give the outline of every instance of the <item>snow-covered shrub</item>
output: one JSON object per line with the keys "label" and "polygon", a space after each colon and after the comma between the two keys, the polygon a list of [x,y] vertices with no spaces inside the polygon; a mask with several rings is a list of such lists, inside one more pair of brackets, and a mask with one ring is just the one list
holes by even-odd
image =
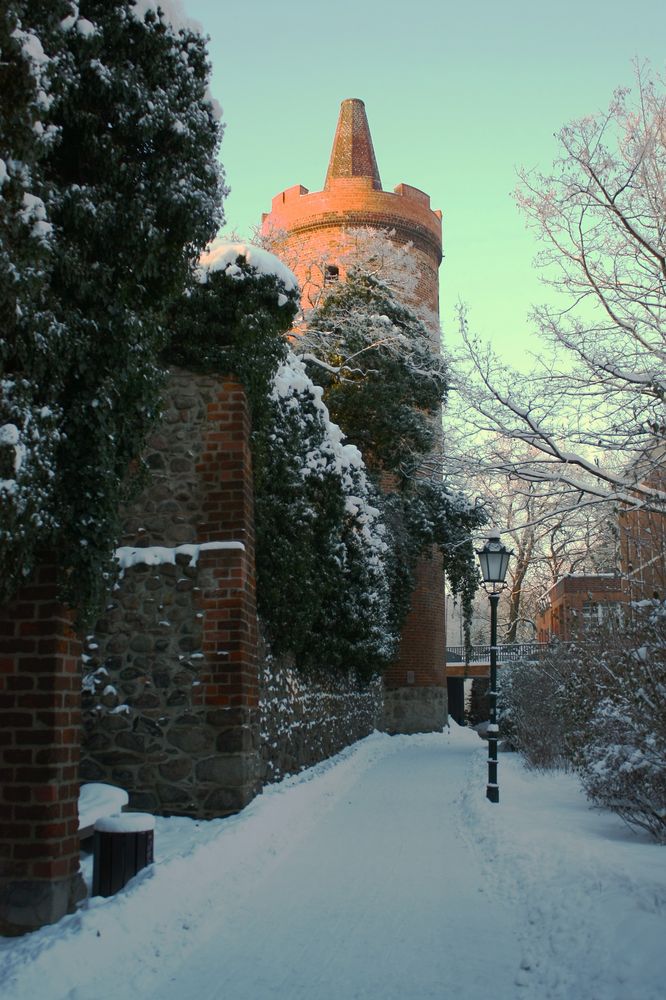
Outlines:
{"label": "snow-covered shrub", "polygon": [[322,389],[311,382],[302,363],[290,352],[276,373],[271,394],[272,416],[261,487],[257,493],[257,577],[261,581],[259,606],[275,653],[292,652],[299,666],[327,666],[368,676],[386,666],[396,649],[397,633],[389,618],[389,589],[386,572],[386,533],[380,512],[381,499],[367,476],[361,454],[354,445],[344,443],[340,429],[332,423],[322,399]]}
{"label": "snow-covered shrub", "polygon": [[[465,708],[465,724],[475,729],[480,725],[489,723],[490,710],[489,703],[489,680],[485,678],[473,678],[469,687],[467,694]],[[504,735],[504,728],[501,733]]]}
{"label": "snow-covered shrub", "polygon": [[298,345],[312,377],[324,387],[325,401],[333,418],[365,455],[367,463],[373,470],[391,473],[401,478],[412,476],[439,443],[441,408],[448,391],[448,371],[438,345],[433,346],[431,332],[415,312],[401,301],[389,285],[366,271],[354,268],[322,301],[318,308],[309,315]]}
{"label": "snow-covered shrub", "polygon": [[414,585],[414,571],[420,555],[431,554],[435,545],[441,549],[451,590],[461,599],[467,627],[478,576],[470,535],[485,521],[484,511],[444,485],[439,450],[441,442],[441,410],[448,392],[448,367],[440,352],[438,335],[417,310],[406,304],[419,276],[412,256],[394,246],[390,235],[357,231],[346,280],[331,286],[307,316],[295,345],[311,377],[324,388],[323,400],[348,441],[358,447],[375,482],[381,486],[383,515],[390,535],[389,571],[393,628],[399,630],[408,609]]}
{"label": "snow-covered shrub", "polygon": [[499,670],[498,712],[501,738],[509,741],[522,755],[529,766],[536,769],[546,769],[566,765],[565,715],[563,701],[565,674],[568,669],[569,655],[565,647],[555,643],[540,660],[527,660],[504,665]]}
{"label": "snow-covered shrub", "polygon": [[631,621],[610,620],[604,627],[581,634],[575,642],[553,643],[539,661],[501,668],[500,675],[500,728],[534,767],[549,767],[567,763],[577,771],[586,794],[595,803],[617,812],[629,824],[646,830],[657,840],[666,844],[666,605],[646,601],[642,607],[634,607]]}
{"label": "snow-covered shrub", "polygon": [[591,800],[616,812],[630,825],[645,829],[659,842],[666,843],[666,604],[653,606],[624,628],[611,626],[594,637],[576,644],[578,655],[567,685],[568,697],[578,697],[579,704],[570,721],[568,737],[573,763],[579,772],[584,789]]}

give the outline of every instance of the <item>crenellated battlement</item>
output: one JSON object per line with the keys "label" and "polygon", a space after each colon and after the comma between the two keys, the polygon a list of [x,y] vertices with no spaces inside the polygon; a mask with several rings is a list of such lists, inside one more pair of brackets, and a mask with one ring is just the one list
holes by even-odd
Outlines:
{"label": "crenellated battlement", "polygon": [[309,275],[311,262],[326,258],[331,263],[337,263],[351,244],[349,230],[369,227],[393,233],[392,239],[399,244],[412,243],[421,275],[417,297],[438,315],[438,269],[442,259],[442,212],[431,208],[429,194],[411,185],[401,182],[391,192],[382,189],[363,101],[353,99],[343,101],[324,187],[314,192],[299,184],[287,188],[272,198],[271,212],[262,214],[262,228],[265,234],[281,233],[281,250],[301,283],[304,307],[311,301]]}

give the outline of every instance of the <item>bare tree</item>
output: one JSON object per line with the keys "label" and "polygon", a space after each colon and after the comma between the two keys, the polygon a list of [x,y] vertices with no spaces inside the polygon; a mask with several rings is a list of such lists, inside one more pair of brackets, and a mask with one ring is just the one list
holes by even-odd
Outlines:
{"label": "bare tree", "polygon": [[666,448],[666,96],[662,81],[653,82],[636,66],[636,91],[617,90],[607,112],[590,116],[562,128],[558,136],[560,155],[549,174],[523,170],[516,200],[543,246],[536,261],[545,283],[557,290],[559,306],[538,306],[532,315],[543,337],[552,346],[552,356],[542,356],[529,376],[511,371],[470,333],[464,307],[460,313],[460,326],[466,348],[466,364],[459,370],[459,387],[467,401],[466,425],[471,433],[485,432],[523,443],[530,447],[502,463],[495,454],[486,459],[486,466],[518,477],[525,482],[554,484],[565,498],[567,509],[607,500],[658,511],[666,504],[663,469]]}
{"label": "bare tree", "polygon": [[494,523],[506,528],[506,541],[513,551],[507,575],[507,588],[503,597],[506,642],[514,642],[533,638],[538,604],[541,595],[563,575],[575,572],[593,572],[616,568],[615,552],[617,533],[608,532],[607,522],[615,522],[614,512],[603,507],[568,509],[560,492],[554,491],[548,483],[523,483],[514,476],[493,474],[474,481],[474,489],[485,498]]}

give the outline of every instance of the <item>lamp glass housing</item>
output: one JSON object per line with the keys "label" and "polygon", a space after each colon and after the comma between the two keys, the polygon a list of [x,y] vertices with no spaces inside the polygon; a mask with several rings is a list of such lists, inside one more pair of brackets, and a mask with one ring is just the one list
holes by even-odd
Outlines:
{"label": "lamp glass housing", "polygon": [[499,584],[504,584],[510,556],[514,554],[509,550],[497,539],[489,539],[481,550],[477,551],[484,583]]}

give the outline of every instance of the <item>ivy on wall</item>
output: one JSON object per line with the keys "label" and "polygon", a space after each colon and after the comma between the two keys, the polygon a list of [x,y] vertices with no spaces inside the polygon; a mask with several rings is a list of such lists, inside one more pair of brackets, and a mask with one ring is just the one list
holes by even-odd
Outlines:
{"label": "ivy on wall", "polygon": [[292,655],[300,669],[329,668],[368,677],[384,667],[396,650],[397,633],[390,623],[386,557],[388,552],[377,492],[367,475],[360,451],[344,441],[340,429],[331,423],[320,388],[313,383],[291,351],[287,339],[298,306],[298,289],[287,282],[275,257],[275,274],[263,256],[260,269],[248,262],[249,248],[244,255],[223,259],[223,267],[202,265],[199,279],[173,310],[171,326],[174,331],[163,361],[197,371],[236,375],[246,387],[252,420],[252,445],[255,485],[257,590],[258,609],[274,653]]}
{"label": "ivy on wall", "polygon": [[[265,631],[275,654],[291,654],[300,669],[352,670],[365,679],[385,668],[395,655],[414,582],[414,569],[419,552],[436,544],[445,555],[450,583],[468,607],[477,584],[470,534],[485,519],[482,511],[432,481],[403,474],[395,491],[378,488],[381,449],[366,445],[375,466],[372,474],[352,436],[332,422],[326,402],[328,392],[313,381],[303,362],[295,356],[287,341],[298,306],[298,289],[276,257],[252,248],[222,245],[204,260],[198,279],[172,311],[172,336],[164,361],[197,371],[236,375],[245,384],[251,412],[256,515],[257,600]],[[433,441],[431,411],[438,407],[445,387],[443,363],[437,359],[419,398],[416,394],[418,366],[426,363],[421,345],[415,343],[400,404],[406,411],[416,398],[425,414],[407,417],[411,427],[423,426],[408,439],[410,468],[418,454],[415,438],[429,448]],[[355,414],[362,403],[363,384],[359,381],[352,385],[350,406]],[[406,449],[396,455],[396,469],[406,468]]]}

